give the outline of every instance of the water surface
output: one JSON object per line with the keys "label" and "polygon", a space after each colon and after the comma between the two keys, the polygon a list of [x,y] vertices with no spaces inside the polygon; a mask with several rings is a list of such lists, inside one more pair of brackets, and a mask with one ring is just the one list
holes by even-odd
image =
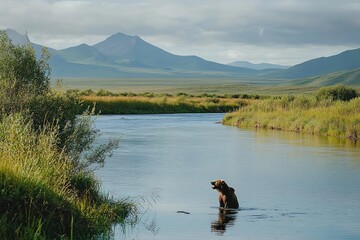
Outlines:
{"label": "water surface", "polygon": [[[120,138],[120,146],[114,153],[113,157],[107,160],[105,167],[97,172],[103,183],[104,190],[117,197],[133,196],[148,210],[139,224],[125,235],[120,231],[116,231],[116,239],[302,239],[360,239],[360,148],[353,142],[300,134],[271,131],[244,130],[219,124],[224,114],[178,114],[174,115],[121,115],[96,117],[96,125],[102,134],[98,142],[104,141],[110,137]],[[222,178],[235,189],[241,206],[240,211],[223,214],[219,214],[217,192],[211,189],[210,181]],[[151,203],[142,202],[142,196]],[[191,214],[177,213],[180,210]]]}

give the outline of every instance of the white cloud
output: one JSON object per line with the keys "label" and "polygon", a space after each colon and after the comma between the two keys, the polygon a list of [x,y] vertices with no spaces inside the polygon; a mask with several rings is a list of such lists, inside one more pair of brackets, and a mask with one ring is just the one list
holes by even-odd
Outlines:
{"label": "white cloud", "polygon": [[[0,27],[5,28],[10,27],[22,32],[28,31],[30,38],[39,43],[56,48],[63,48],[82,43],[93,44],[116,32],[121,32],[132,35],[139,35],[153,44],[175,53],[183,55],[195,54],[213,61],[228,62],[234,60],[251,60],[257,62],[273,61],[284,64],[293,64],[307,59],[315,54],[324,55],[334,51],[360,47],[360,2],[356,0],[337,1],[333,0],[276,0],[272,1],[260,0],[139,0],[69,0],[65,1],[47,0],[0,0]],[[238,57],[243,59],[233,59]]]}

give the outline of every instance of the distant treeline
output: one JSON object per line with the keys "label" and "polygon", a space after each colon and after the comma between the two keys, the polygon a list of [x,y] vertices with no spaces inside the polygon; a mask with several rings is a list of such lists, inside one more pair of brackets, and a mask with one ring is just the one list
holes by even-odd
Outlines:
{"label": "distant treeline", "polygon": [[232,98],[198,97],[189,97],[182,95],[175,97],[169,96],[157,97],[135,96],[110,96],[85,96],[81,97],[83,104],[83,110],[95,106],[96,113],[105,114],[157,114],[188,113],[223,113],[233,111],[248,104],[249,100],[245,100]]}
{"label": "distant treeline", "polygon": [[80,96],[107,96],[109,97],[113,96],[134,97],[138,96],[145,97],[179,97],[183,96],[186,97],[209,98],[228,98],[251,99],[261,99],[268,98],[268,96],[261,96],[257,94],[216,94],[212,93],[192,94],[181,92],[175,94],[163,93],[158,93],[146,92],[142,93],[126,92],[118,92],[118,93],[103,89],[99,89],[98,91],[94,91],[91,89],[81,90],[75,89],[66,90],[68,94],[72,94]]}
{"label": "distant treeline", "polygon": [[163,94],[158,94],[150,92],[140,93],[127,92],[115,93],[107,90],[101,89],[96,92],[90,89],[85,90],[68,90],[66,94],[77,96],[83,101],[81,112],[94,106],[96,113],[105,114],[161,114],[184,113],[223,113],[233,111],[248,104],[252,100],[267,98],[263,96],[246,94],[212,94],[206,93],[195,95],[193,95],[181,92],[173,95],[165,93]]}
{"label": "distant treeline", "polygon": [[359,93],[354,89],[341,85],[326,87],[319,89],[315,95],[309,96],[296,96],[288,95],[277,97],[273,97],[259,101],[255,101],[233,112],[224,116],[223,123],[227,125],[231,125],[239,127],[251,127],[290,131],[330,136],[343,137],[354,139],[360,139],[360,102]]}

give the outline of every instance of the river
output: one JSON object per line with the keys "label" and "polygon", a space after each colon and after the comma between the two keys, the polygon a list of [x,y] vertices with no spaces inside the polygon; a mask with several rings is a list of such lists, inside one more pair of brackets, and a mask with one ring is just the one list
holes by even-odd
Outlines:
{"label": "river", "polygon": [[[219,124],[224,114],[176,114],[172,115],[117,115],[96,117],[95,124],[102,134],[98,140],[98,144],[109,138],[120,138],[120,146],[107,161],[105,167],[96,172],[103,184],[103,190],[118,198],[131,196],[145,212],[138,224],[124,233],[118,228],[116,232],[115,239],[241,239],[302,239],[333,240],[360,239],[360,145],[351,141],[301,134],[249,129],[245,130]],[[211,188],[210,181],[223,178],[235,190],[240,203],[240,210],[227,214],[218,213],[218,193]]]}

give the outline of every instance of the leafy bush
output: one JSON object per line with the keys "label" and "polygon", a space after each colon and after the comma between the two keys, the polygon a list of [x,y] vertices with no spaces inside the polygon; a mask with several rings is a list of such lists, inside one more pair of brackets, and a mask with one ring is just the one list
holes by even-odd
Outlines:
{"label": "leafy bush", "polygon": [[30,45],[14,46],[4,32],[0,32],[0,226],[0,235],[5,239],[58,239],[63,238],[88,239],[94,236],[111,230],[112,224],[124,221],[126,216],[134,209],[133,204],[108,198],[101,193],[98,181],[93,173],[94,169],[103,166],[105,157],[111,154],[111,150],[117,146],[118,141],[112,140],[96,147],[93,144],[98,132],[93,126],[92,116],[93,112],[88,110],[82,116],[78,116],[81,101],[77,98],[78,92],[68,92],[64,94],[52,92],[49,85],[50,75],[50,69],[47,61],[49,57],[45,49],[40,59],[36,59],[35,52]]}
{"label": "leafy bush", "polygon": [[10,96],[14,96],[22,92],[32,92],[36,94],[41,94],[49,91],[50,73],[50,67],[48,63],[48,60],[50,56],[46,48],[43,49],[40,59],[36,59],[35,52],[30,43],[24,46],[17,45],[13,45],[11,41],[8,37],[5,31],[0,31],[0,85],[2,89],[7,91]]}
{"label": "leafy bush", "polygon": [[56,144],[58,133],[58,128],[49,126],[40,132],[35,132],[27,119],[20,114],[14,114],[4,117],[0,120],[0,220],[0,236],[5,239],[59,239],[63,237],[73,235],[74,239],[90,239],[96,235],[110,231],[113,223],[124,222],[126,216],[134,209],[134,205],[127,202],[110,199],[101,193],[99,182],[91,172],[79,171],[74,171],[74,161],[64,152],[59,150]]}
{"label": "leafy bush", "polygon": [[339,100],[344,101],[348,101],[359,96],[358,92],[354,89],[343,85],[335,85],[337,86],[324,87],[320,88],[316,94],[317,101],[318,100],[330,100],[335,101]]}

